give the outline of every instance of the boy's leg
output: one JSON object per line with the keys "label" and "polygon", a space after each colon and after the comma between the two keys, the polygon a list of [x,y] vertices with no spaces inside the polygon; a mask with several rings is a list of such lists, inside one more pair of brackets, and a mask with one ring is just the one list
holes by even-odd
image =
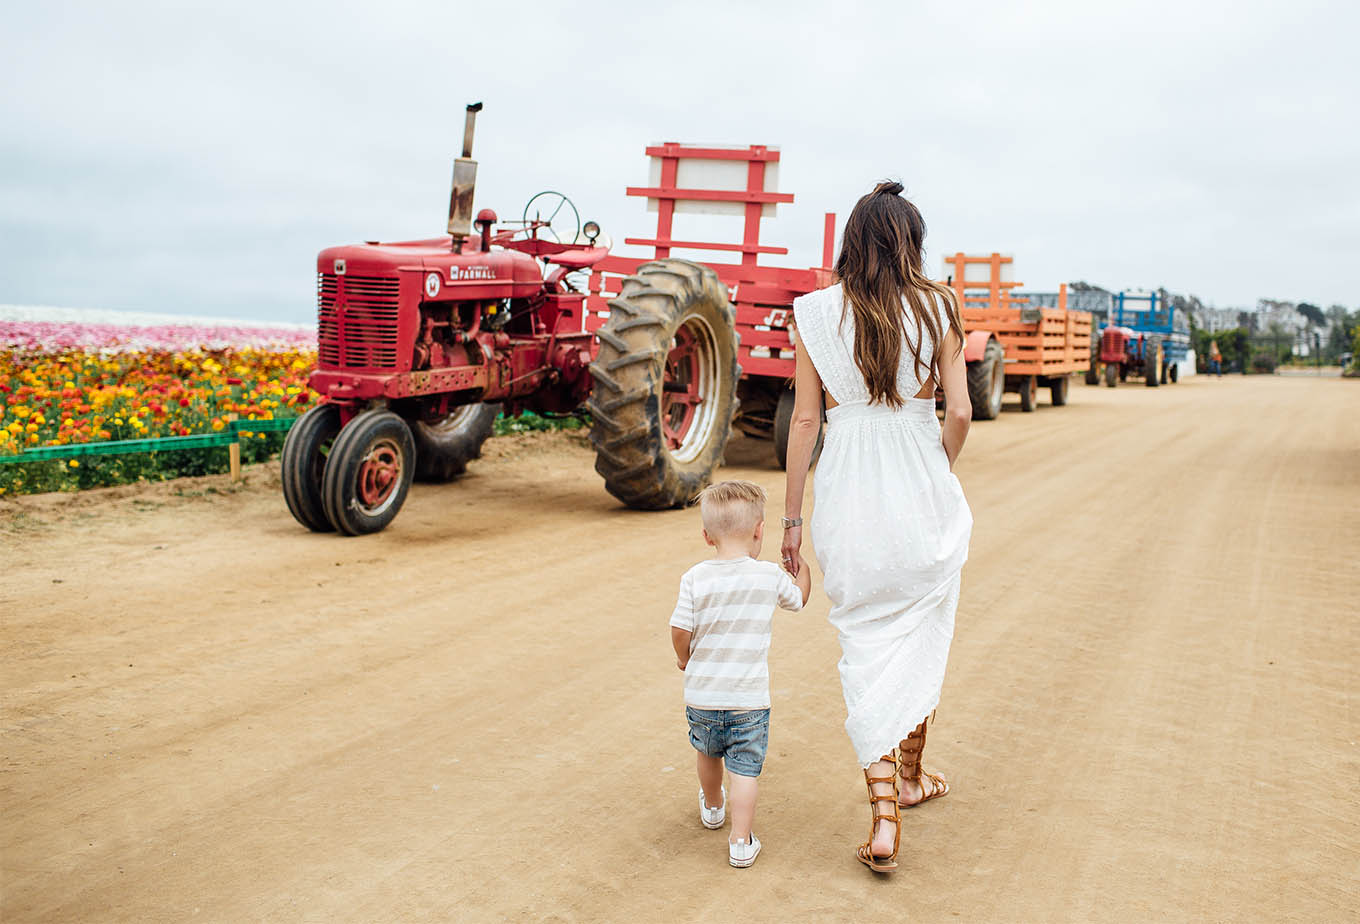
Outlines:
{"label": "boy's leg", "polygon": [[758,785],[758,778],[743,776],[732,772],[729,794],[729,816],[733,820],[728,842],[749,841],[756,805]]}
{"label": "boy's leg", "polygon": [[711,757],[701,752],[696,751],[698,778],[704,793],[705,805],[710,808],[717,808],[723,805],[722,783],[723,779],[723,763],[721,757]]}

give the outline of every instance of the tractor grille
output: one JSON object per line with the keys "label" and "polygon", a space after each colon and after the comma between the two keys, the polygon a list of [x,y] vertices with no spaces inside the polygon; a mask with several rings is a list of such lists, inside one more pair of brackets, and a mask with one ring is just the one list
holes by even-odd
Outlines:
{"label": "tractor grille", "polygon": [[324,368],[395,368],[397,364],[399,279],[394,278],[318,273],[318,337],[319,365]]}

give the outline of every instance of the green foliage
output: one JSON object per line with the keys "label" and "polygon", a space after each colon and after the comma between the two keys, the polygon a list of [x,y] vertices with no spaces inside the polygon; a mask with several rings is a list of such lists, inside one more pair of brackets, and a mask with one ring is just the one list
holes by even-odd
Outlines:
{"label": "green foliage", "polygon": [[[50,460],[0,465],[0,495],[29,494],[56,491],[72,491],[140,482],[162,481],[180,477],[227,473],[229,466],[229,449],[217,447],[122,455],[81,456],[75,459],[76,465],[72,467],[69,460]],[[267,460],[281,450],[286,434],[279,432],[242,436],[240,443],[243,464],[251,464]]]}
{"label": "green foliage", "polygon": [[1207,371],[1211,352],[1210,343],[1216,341],[1222,357],[1222,367],[1225,372],[1230,368],[1242,368],[1251,354],[1250,335],[1246,329],[1240,328],[1211,332],[1197,328],[1192,331],[1192,347],[1196,355],[1197,368],[1202,372]]}
{"label": "green foliage", "polygon": [[530,411],[525,411],[514,417],[508,417],[503,414],[499,416],[494,423],[493,434],[497,436],[513,433],[533,432],[555,430],[572,430],[590,426],[589,418],[584,416],[543,416]]}
{"label": "green foliage", "polygon": [[1273,351],[1262,351],[1255,354],[1252,358],[1251,367],[1253,372],[1260,373],[1273,373],[1278,365],[1278,359]]}
{"label": "green foliage", "polygon": [[1315,325],[1321,327],[1325,327],[1327,319],[1321,308],[1315,305],[1306,302],[1296,305],[1296,310],[1308,320],[1311,325]]}

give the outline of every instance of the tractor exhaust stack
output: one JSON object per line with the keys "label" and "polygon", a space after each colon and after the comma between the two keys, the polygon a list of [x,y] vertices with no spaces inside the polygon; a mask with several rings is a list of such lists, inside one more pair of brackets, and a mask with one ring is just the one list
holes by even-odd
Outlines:
{"label": "tractor exhaust stack", "polygon": [[484,105],[479,102],[467,106],[462,156],[455,160],[448,217],[447,232],[452,238],[452,250],[459,251],[463,240],[471,234],[472,210],[475,187],[477,163],[471,158],[476,115]]}

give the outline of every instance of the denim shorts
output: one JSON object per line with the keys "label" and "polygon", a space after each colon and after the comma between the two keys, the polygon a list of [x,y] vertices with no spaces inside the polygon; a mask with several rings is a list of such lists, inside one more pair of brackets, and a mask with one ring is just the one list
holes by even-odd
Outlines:
{"label": "denim shorts", "polygon": [[723,758],[727,770],[736,775],[747,777],[758,777],[762,771],[768,745],[769,709],[747,710],[708,710],[686,707],[686,715],[689,725],[690,742],[696,750],[710,757]]}

